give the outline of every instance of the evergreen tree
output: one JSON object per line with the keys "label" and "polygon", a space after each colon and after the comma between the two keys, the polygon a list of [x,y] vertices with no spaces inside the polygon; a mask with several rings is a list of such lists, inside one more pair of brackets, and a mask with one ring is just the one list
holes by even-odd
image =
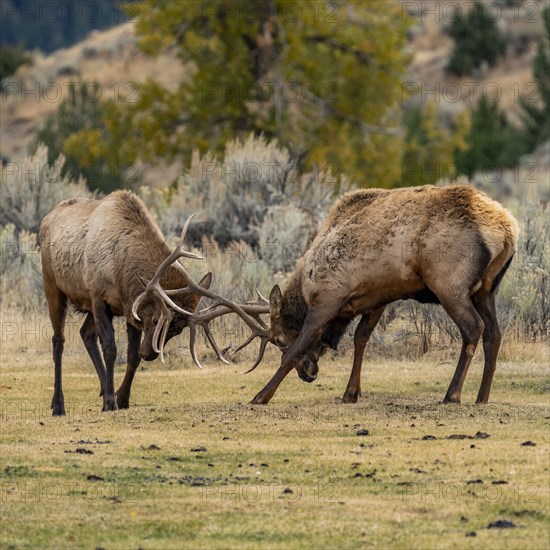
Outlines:
{"label": "evergreen tree", "polygon": [[523,111],[523,119],[525,127],[525,138],[528,143],[528,150],[532,151],[540,144],[550,139],[550,8],[546,8],[543,13],[543,18],[545,30],[545,36],[542,42],[539,46],[533,62],[533,68],[534,78],[538,89],[538,93],[542,102],[542,106],[540,106],[529,103],[525,97],[520,98]]}
{"label": "evergreen tree", "polygon": [[508,123],[504,113],[500,110],[497,102],[491,102],[483,94],[473,111],[470,130],[466,141],[469,145],[468,149],[456,153],[456,160],[457,170],[471,178],[476,171],[487,170],[503,167],[511,167],[516,164],[520,156],[528,152],[520,130]]}
{"label": "evergreen tree", "polygon": [[471,74],[473,70],[480,67],[485,60],[491,67],[495,65],[498,57],[505,52],[506,43],[495,22],[482,3],[476,2],[471,9],[460,13],[454,18],[450,29],[450,33],[455,42],[455,47],[447,69],[454,74],[460,75]]}

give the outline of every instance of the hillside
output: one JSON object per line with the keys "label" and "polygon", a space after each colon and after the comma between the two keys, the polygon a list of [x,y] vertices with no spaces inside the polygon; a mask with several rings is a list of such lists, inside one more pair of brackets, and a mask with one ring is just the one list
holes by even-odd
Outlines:
{"label": "hillside", "polygon": [[68,94],[68,84],[77,79],[100,84],[97,90],[90,87],[90,101],[114,99],[120,101],[132,101],[135,96],[135,83],[140,83],[151,77],[167,86],[179,81],[185,75],[182,65],[169,51],[151,59],[138,51],[133,22],[128,22],[105,31],[92,31],[85,40],[69,48],[59,50],[47,56],[38,56],[31,67],[21,67],[13,78],[7,79],[0,106],[1,123],[0,130],[0,151],[3,159],[14,159],[24,154],[36,128],[42,124],[47,116],[55,111],[59,104]]}

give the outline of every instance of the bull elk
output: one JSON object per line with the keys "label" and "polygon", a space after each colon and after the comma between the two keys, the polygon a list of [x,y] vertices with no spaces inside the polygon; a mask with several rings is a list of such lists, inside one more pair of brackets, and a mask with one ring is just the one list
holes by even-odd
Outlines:
{"label": "bull elk", "polygon": [[[51,406],[54,415],[65,415],[62,381],[62,356],[64,345],[64,328],[68,304],[86,315],[80,334],[98,375],[104,411],[128,408],[132,381],[141,360],[151,361],[160,356],[163,361],[163,347],[186,326],[190,327],[190,347],[193,360],[199,365],[195,351],[196,328],[201,325],[219,357],[224,360],[208,328],[210,312],[194,313],[202,296],[215,300],[215,308],[225,307],[241,315],[253,331],[266,327],[256,315],[257,303],[238,306],[209,290],[212,275],[207,273],[199,283],[195,283],[178,258],[202,259],[198,255],[184,250],[183,245],[192,216],[185,223],[176,248],[172,251],[140,200],[129,191],[118,191],[100,200],[74,199],[63,201],[43,219],[40,229],[40,242],[44,287],[53,330],[53,355],[55,371],[54,393]],[[124,379],[115,396],[114,385],[114,368],[117,351],[112,321],[114,316],[126,317],[128,340],[127,367]],[[103,359],[98,347],[98,336],[103,350]]]}
{"label": "bull elk", "polygon": [[267,404],[284,378],[294,367],[303,381],[312,382],[317,376],[319,358],[327,348],[335,348],[351,320],[360,314],[361,318],[355,331],[353,367],[342,401],[353,404],[361,394],[360,377],[364,349],[371,334],[388,304],[401,299],[413,299],[423,303],[441,304],[458,328],[462,337],[462,348],[457,367],[445,397],[444,402],[460,402],[462,386],[479,340],[482,335],[485,361],[482,381],[477,398],[477,403],[487,403],[501,340],[495,306],[495,293],[514,255],[518,231],[517,222],[508,211],[483,193],[470,186],[452,186],[446,187],[423,186],[394,190],[368,189],[351,192],[343,196],[333,207],[322,227],[297,265],[284,292],[275,286],[262,313],[270,313],[270,328],[254,332],[241,348],[258,336],[262,339],[260,355],[253,368],[259,364],[268,340],[282,350],[281,365],[267,385],[251,401],[255,404]]}

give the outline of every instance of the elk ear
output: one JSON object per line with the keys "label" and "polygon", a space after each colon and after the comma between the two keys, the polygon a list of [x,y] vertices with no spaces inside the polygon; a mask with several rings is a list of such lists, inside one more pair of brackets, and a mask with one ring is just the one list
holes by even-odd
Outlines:
{"label": "elk ear", "polygon": [[205,289],[209,289],[212,281],[212,274],[213,273],[209,272],[199,281],[198,286]]}
{"label": "elk ear", "polygon": [[146,288],[148,281],[139,274],[137,273],[135,273],[136,278],[137,278],[142,285],[144,289]]}
{"label": "elk ear", "polygon": [[281,311],[282,307],[282,294],[279,286],[275,285],[272,289],[270,293],[269,299],[270,305],[270,313],[271,317],[276,317],[280,316]]}

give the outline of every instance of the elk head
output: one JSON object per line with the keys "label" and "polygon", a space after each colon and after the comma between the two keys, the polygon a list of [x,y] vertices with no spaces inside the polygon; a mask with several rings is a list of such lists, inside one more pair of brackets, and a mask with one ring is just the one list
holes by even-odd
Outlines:
{"label": "elk head", "polygon": [[[284,361],[286,354],[299,335],[305,318],[306,306],[296,302],[291,305],[283,303],[283,298],[282,293],[278,285],[275,285],[271,291],[269,298],[270,317],[269,340],[281,350],[282,354],[282,361]],[[318,345],[311,349],[308,353],[295,367],[299,377],[304,381],[310,383],[314,381],[317,377],[318,371],[318,360],[324,350],[324,346]]]}
{"label": "elk head", "polygon": [[[193,317],[200,319],[205,329],[208,322],[213,318],[238,311],[234,308],[239,307],[248,319],[240,313],[239,314],[252,330],[251,334],[245,342],[230,353],[233,355],[250,344],[256,338],[260,338],[260,345],[259,354],[254,364],[247,372],[254,370],[261,362],[268,342],[272,343],[282,351],[282,361],[300,333],[307,311],[307,306],[301,297],[295,296],[284,302],[279,286],[275,285],[270,294],[269,301],[256,290],[258,297],[256,301],[243,304],[230,303],[225,306],[215,305],[207,311]],[[316,379],[318,371],[318,360],[328,345],[325,341],[319,341],[295,367],[300,378],[307,382],[312,382]],[[261,318],[265,314],[269,314],[269,325]],[[217,347],[210,336],[209,341],[218,353]],[[194,322],[192,318],[190,324]]]}
{"label": "elk head", "polygon": [[[188,326],[188,319],[189,315],[178,312],[173,312],[158,294],[151,292],[141,302],[137,311],[141,322],[144,336],[140,346],[139,353],[140,357],[147,361],[155,360],[168,341],[182,332],[184,328]],[[201,299],[199,295],[193,294],[188,297],[187,306],[190,311],[195,311]],[[199,281],[198,286],[209,289],[212,279],[212,274],[208,273]],[[146,292],[149,283],[136,273]],[[162,337],[165,331],[164,340]]]}
{"label": "elk head", "polygon": [[[181,256],[196,259],[203,259],[199,255],[183,250],[183,245],[193,214],[188,219],[183,229],[176,247],[172,253],[161,263],[152,279],[148,282],[136,272],[136,276],[145,289],[135,300],[132,307],[133,317],[140,322],[144,335],[139,351],[140,357],[147,361],[155,360],[159,355],[164,363],[163,349],[166,343],[173,337],[179,334],[188,324],[188,317],[193,314],[201,299],[201,294],[190,293],[185,303],[189,311],[182,308],[171,299],[169,295],[174,293],[174,290],[164,290],[160,284],[161,278],[171,266],[184,268],[177,261]],[[212,279],[212,273],[207,273],[200,281],[197,286],[203,289],[209,289]],[[187,281],[193,280],[186,276]]]}

